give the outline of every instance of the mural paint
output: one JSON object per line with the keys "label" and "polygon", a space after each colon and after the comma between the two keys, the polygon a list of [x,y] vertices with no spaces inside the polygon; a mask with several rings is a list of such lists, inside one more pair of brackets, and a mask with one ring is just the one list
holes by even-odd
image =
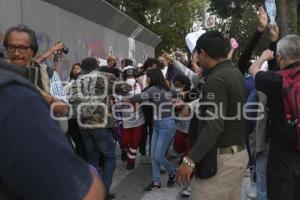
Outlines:
{"label": "mural paint", "polygon": [[[132,38],[128,38],[130,44],[129,47],[128,52],[122,53],[114,50],[113,46],[106,45],[104,41],[98,39],[92,38],[87,39],[83,37],[79,37],[76,41],[66,44],[67,47],[71,49],[68,55],[63,55],[61,62],[61,66],[62,70],[61,79],[63,80],[67,80],[69,76],[71,68],[74,63],[80,63],[83,58],[82,55],[85,57],[92,56],[99,58],[106,59],[109,55],[114,56],[118,59],[118,67],[121,61],[128,56],[136,62],[136,57],[135,40]],[[39,46],[39,54],[45,51],[53,46],[55,41],[47,34],[43,32],[36,32],[37,41]],[[48,66],[53,67],[53,61],[49,57],[45,62]],[[0,32],[0,49],[3,42],[4,34],[3,32]],[[142,61],[146,60],[148,56],[145,50],[143,50],[142,57]]]}

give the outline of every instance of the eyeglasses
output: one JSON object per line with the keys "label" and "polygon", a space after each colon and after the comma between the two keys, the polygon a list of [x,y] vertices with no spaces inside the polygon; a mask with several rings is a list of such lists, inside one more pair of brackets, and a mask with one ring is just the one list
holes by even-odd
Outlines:
{"label": "eyeglasses", "polygon": [[21,53],[25,53],[27,50],[33,48],[30,46],[24,46],[20,45],[22,46],[17,46],[8,44],[7,46],[7,50],[10,52],[14,52],[18,49],[19,52]]}

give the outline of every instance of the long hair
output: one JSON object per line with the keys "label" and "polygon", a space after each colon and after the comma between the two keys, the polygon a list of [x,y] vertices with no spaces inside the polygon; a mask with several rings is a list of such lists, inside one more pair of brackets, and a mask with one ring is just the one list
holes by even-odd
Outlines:
{"label": "long hair", "polygon": [[80,66],[81,69],[81,64],[80,63],[76,63],[72,65],[74,66],[71,67],[70,76],[69,75],[70,79],[71,80],[76,79],[78,75],[75,76],[73,73],[73,70],[76,65],[79,66]]}
{"label": "long hair", "polygon": [[184,74],[180,74],[176,76],[174,80],[174,82],[178,82],[182,85],[184,86],[183,91],[187,91],[191,90],[191,82],[189,78],[185,75]]}
{"label": "long hair", "polygon": [[170,89],[166,82],[166,81],[160,69],[159,68],[156,68],[148,70],[146,74],[147,76],[150,80],[149,87],[156,86],[166,90],[169,91]]}

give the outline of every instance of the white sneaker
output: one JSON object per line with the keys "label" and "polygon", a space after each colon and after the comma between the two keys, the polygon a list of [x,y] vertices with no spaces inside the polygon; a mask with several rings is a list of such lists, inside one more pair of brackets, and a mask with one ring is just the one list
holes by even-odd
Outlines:
{"label": "white sneaker", "polygon": [[256,200],[257,198],[257,191],[256,184],[255,183],[251,183],[250,190],[250,191],[247,195],[248,198],[252,200]]}
{"label": "white sneaker", "polygon": [[190,185],[186,186],[185,186],[181,192],[181,195],[184,197],[190,197],[192,188],[191,187]]}

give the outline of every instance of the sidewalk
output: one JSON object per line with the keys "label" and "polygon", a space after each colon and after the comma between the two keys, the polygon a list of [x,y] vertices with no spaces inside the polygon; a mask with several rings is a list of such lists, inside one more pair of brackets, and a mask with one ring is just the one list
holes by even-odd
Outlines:
{"label": "sidewalk", "polygon": [[[126,162],[121,162],[119,150],[118,151],[118,158],[117,167],[115,171],[112,189],[112,191],[116,196],[116,200],[183,200],[189,198],[182,198],[180,195],[181,188],[178,186],[171,188],[166,188],[166,183],[168,178],[167,174],[161,174],[162,180],[162,188],[160,191],[152,192],[144,192],[143,189],[151,183],[151,164],[140,164],[139,157],[136,163],[136,168],[131,171],[126,171]],[[250,180],[248,176],[244,181],[242,191],[243,195],[242,200],[247,200],[246,195],[250,190]]]}

